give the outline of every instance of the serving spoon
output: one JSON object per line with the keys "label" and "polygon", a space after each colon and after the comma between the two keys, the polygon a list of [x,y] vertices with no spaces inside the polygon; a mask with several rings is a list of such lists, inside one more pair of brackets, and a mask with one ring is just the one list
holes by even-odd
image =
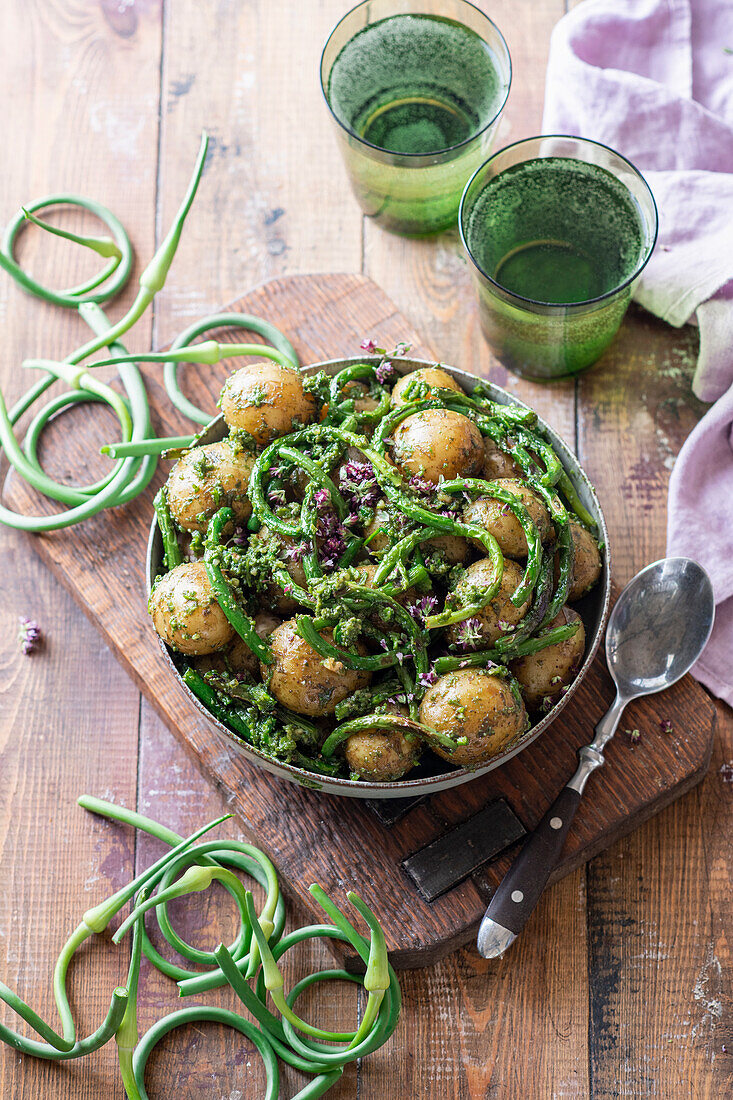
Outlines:
{"label": "serving spoon", "polygon": [[578,750],[580,764],[575,774],[537,826],[495,892],[479,928],[477,947],[483,958],[498,958],[510,947],[530,917],[558,860],[589,776],[606,762],[602,752],[614,735],[626,705],[634,699],[662,691],[680,679],[696,662],[709,638],[714,620],[714,601],[711,580],[703,568],[691,558],[677,557],[663,559],[645,567],[628,583],[618,598],[610,616],[606,636],[607,665],[618,691],[612,705],[596,726],[594,741]]}

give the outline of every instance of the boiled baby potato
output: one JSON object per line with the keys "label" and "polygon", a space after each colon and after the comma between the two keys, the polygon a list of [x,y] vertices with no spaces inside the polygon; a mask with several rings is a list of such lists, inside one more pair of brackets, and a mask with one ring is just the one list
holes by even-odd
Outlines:
{"label": "boiled baby potato", "polygon": [[456,740],[460,737],[467,737],[464,745],[457,744],[452,752],[439,743],[429,740],[433,751],[446,760],[463,767],[478,767],[498,754],[528,727],[528,720],[524,705],[504,679],[485,670],[468,668],[446,674],[429,688],[420,705],[419,717],[422,724],[434,728]]}
{"label": "boiled baby potato", "polygon": [[[360,778],[377,782],[385,782],[397,780],[406,774],[419,762],[421,744],[416,738],[408,736],[400,730],[393,731],[371,727],[366,724],[364,728],[351,735],[344,744],[344,754],[351,771]],[[407,717],[407,708],[398,704],[388,704],[384,709],[385,714]]]}
{"label": "boiled baby potato", "polygon": [[449,535],[436,535],[419,544],[424,557],[432,553],[438,553],[450,565],[460,564],[464,562],[469,552],[469,545],[468,540],[461,536]]}
{"label": "boiled baby potato", "polygon": [[407,416],[395,429],[393,435],[393,456],[396,462],[406,472],[436,484],[442,476],[447,481],[460,476],[474,477],[479,474],[483,465],[483,439],[476,425],[467,417],[460,413],[445,409],[430,409]]}
{"label": "boiled baby potato", "polygon": [[[587,529],[580,523],[571,518],[569,523],[573,550],[567,599],[571,602],[578,600],[597,582],[601,572],[602,564],[597,542]],[[555,564],[555,577],[556,583],[559,576],[559,563],[556,555]]]}
{"label": "boiled baby potato", "polygon": [[391,407],[399,407],[416,398],[408,398],[404,396],[407,387],[421,382],[426,384],[429,388],[426,397],[420,399],[429,399],[437,396],[436,390],[447,389],[462,394],[463,390],[451,375],[439,367],[430,367],[420,368],[401,377],[395,384],[392,390],[391,399]]}
{"label": "boiled baby potato", "polygon": [[171,471],[166,486],[167,501],[172,517],[182,529],[194,531],[205,531],[209,520],[223,506],[231,507],[238,522],[244,522],[251,514],[251,505],[247,497],[248,484],[255,457],[240,450],[228,439],[213,444],[193,448],[180,458]]}
{"label": "boiled baby potato", "polygon": [[181,563],[157,582],[149,597],[148,606],[156,632],[171,647],[184,654],[199,655],[212,653],[225,647],[233,639],[234,631],[217,601],[210,584],[204,562],[198,561]]}
{"label": "boiled baby potato", "polygon": [[[259,660],[240,636],[236,635],[227,647],[212,654],[203,656],[193,662],[195,668],[202,676],[211,671],[223,676],[233,676],[238,679],[245,673],[259,679],[260,669]],[[262,640],[266,640],[275,628],[282,623],[280,619],[267,612],[259,612],[254,619],[255,631]]]}
{"label": "boiled baby potato", "polygon": [[522,478],[523,472],[518,463],[509,455],[505,454],[489,436],[485,436],[483,441],[484,449],[484,465],[482,477],[486,480],[513,479]]}
{"label": "boiled baby potato", "polygon": [[261,361],[241,368],[228,377],[221,392],[220,404],[224,419],[230,428],[248,433],[258,446],[263,446],[276,437],[287,434],[313,421],[317,406],[312,395],[304,391],[302,377],[297,371],[269,361]]}
{"label": "boiled baby potato", "polygon": [[[498,499],[485,496],[466,504],[463,511],[465,521],[482,527],[495,537],[503,554],[511,558],[524,559],[528,556],[527,542],[522,526],[506,504]],[[509,492],[520,500],[527,510],[538,531],[541,541],[546,542],[555,536],[549,513],[540,497],[531,489],[518,479],[496,479],[497,486]],[[477,546],[481,546],[480,540],[474,540]]]}
{"label": "boiled baby potato", "polygon": [[[335,658],[323,658],[296,632],[296,620],[290,620],[275,628],[270,639],[273,662],[270,666],[261,664],[261,673],[272,695],[283,705],[299,714],[316,717],[332,714],[337,704],[353,692],[367,685],[371,677],[369,672],[348,669]],[[333,643],[332,632],[325,631],[321,634],[328,642]],[[357,644],[357,651],[363,655],[365,651],[363,646]]]}
{"label": "boiled baby potato", "polygon": [[[465,648],[479,649],[493,645],[502,635],[521,621],[529,607],[529,598],[517,608],[511,601],[511,597],[522,579],[523,571],[512,559],[505,559],[503,574],[499,588],[489,604],[471,617],[478,622],[477,630],[480,636],[476,643]],[[493,576],[493,566],[490,558],[483,558],[469,565],[455,589],[462,606],[475,602],[476,590],[488,589]],[[463,624],[457,623],[448,628],[450,641],[455,644],[461,641]]]}
{"label": "boiled baby potato", "polygon": [[562,695],[564,687],[571,683],[579,670],[585,650],[585,633],[582,621],[575,611],[565,606],[548,625],[548,629],[571,623],[578,622],[578,630],[571,638],[547,647],[535,654],[516,659],[510,663],[511,671],[518,681],[528,708],[534,711],[549,709]]}
{"label": "boiled baby potato", "polygon": [[[399,538],[401,533],[396,528],[395,522],[388,511],[384,502],[380,500],[375,507],[373,517],[365,529],[366,549],[369,553],[379,556]],[[469,548],[468,541],[461,536],[437,534],[418,544],[424,556],[434,553],[440,554],[449,565],[461,564],[467,556]]]}

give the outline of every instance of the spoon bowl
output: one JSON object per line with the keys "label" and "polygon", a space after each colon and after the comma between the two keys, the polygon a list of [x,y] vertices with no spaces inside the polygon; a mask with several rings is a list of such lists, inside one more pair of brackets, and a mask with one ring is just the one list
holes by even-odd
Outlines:
{"label": "spoon bowl", "polygon": [[606,642],[607,663],[620,695],[626,700],[666,689],[688,672],[703,650],[712,629],[714,616],[714,599],[710,578],[702,567],[692,559],[679,557],[662,559],[642,569],[625,588],[613,608],[607,629]]}

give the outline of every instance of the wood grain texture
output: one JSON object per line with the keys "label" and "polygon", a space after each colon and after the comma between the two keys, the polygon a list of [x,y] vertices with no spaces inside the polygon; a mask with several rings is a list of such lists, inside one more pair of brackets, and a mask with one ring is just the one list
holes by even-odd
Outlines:
{"label": "wood grain texture", "polygon": [[[134,839],[93,820],[76,806],[76,798],[87,790],[119,797],[134,805],[136,784],[135,761],[138,695],[96,633],[23,542],[0,533],[0,639],[0,777],[0,869],[0,950],[2,979],[56,1027],[56,1018],[50,986],[53,966],[66,937],[79,922],[82,911],[124,884],[133,875]],[[0,1097],[27,1100],[62,1088],[81,1100],[96,1100],[101,1082],[115,1079],[115,1048],[108,1047],[85,1063],[66,1066],[62,1075],[50,1064],[25,1060],[5,1047],[0,1054]],[[95,1029],[108,1007],[111,990],[125,979],[128,952],[111,950],[106,942],[81,951],[71,971],[71,1002],[84,1032]],[[47,642],[30,658],[23,656],[16,641],[19,615],[34,616],[42,622]],[[0,1021],[17,1028],[17,1019],[0,1003]]]}
{"label": "wood grain texture", "polygon": [[[183,188],[201,124],[221,139],[207,169],[208,199],[197,204],[155,320],[158,345],[191,320],[269,276],[308,270],[364,270],[382,285],[440,356],[503,382],[505,372],[489,359],[479,334],[468,275],[451,235],[419,244],[385,237],[363,222],[349,193],[317,85],[319,45],[348,4],[329,0],[176,1],[167,5],[164,46],[152,31],[160,21],[158,0],[9,2],[0,7],[4,118],[6,159],[0,184],[0,221],[29,196],[68,185],[108,202],[129,226],[143,258],[150,253],[157,195],[158,232]],[[549,1097],[722,1097],[731,1093],[730,901],[733,720],[721,704],[716,750],[709,776],[699,788],[589,865],[586,912],[586,872],[577,871],[547,892],[521,945],[501,963],[483,963],[468,949],[427,970],[404,975],[404,1020],[392,1043],[329,1095],[386,1100],[405,1097],[545,1100]],[[598,368],[578,388],[581,458],[597,477],[617,548],[616,567],[620,581],[664,549],[665,472],[698,410],[689,398],[689,336],[651,324],[638,313],[624,325],[623,338],[645,380],[642,395],[635,378]],[[49,664],[33,666],[36,720],[54,727],[63,720],[74,736],[62,759],[54,755],[54,741],[32,742],[43,782],[5,784],[0,828],[25,838],[36,820],[75,821],[60,768],[126,800],[135,796],[137,725],[119,699],[127,678],[112,660],[94,668],[69,659],[63,666],[71,686],[68,700],[56,698]],[[498,143],[538,131],[549,32],[563,6],[542,0],[478,0],[506,33],[514,63],[514,82]],[[224,805],[155,716],[144,710],[140,789],[169,824],[182,829]],[[255,1087],[256,1062],[247,1056],[220,1079],[226,1048],[212,1028],[185,1061],[175,1036],[151,1066],[151,1095],[228,1100]],[[26,297],[1,279],[2,388],[18,393],[18,362],[27,354],[62,354],[84,337],[83,327]],[[15,864],[13,889],[0,893],[0,974],[13,985],[21,969],[34,1005],[52,1015],[46,978],[58,941],[41,957],[7,933],[22,927],[33,895],[43,916],[53,892],[36,874]],[[65,1100],[104,1095],[122,1100],[112,1056],[92,1058],[81,1067],[19,1066],[17,1056],[0,1049],[0,1096]],[[8,535],[2,545],[4,578],[21,614],[36,609],[55,638],[87,639],[79,653],[97,654],[92,630],[56,584],[26,558],[24,541]],[[679,370],[680,425],[666,451],[656,438],[657,416],[644,412],[669,364]],[[574,437],[574,389],[518,385],[516,390],[537,406],[570,442]],[[56,885],[69,855],[83,861],[89,834],[63,845],[52,829],[34,831],[36,865],[46,865]],[[638,516],[636,492],[622,500],[614,475],[622,452],[625,470],[643,457],[656,480],[651,509]],[[88,682],[106,695],[104,715],[128,746],[87,772],[99,744],[94,692],[82,692]],[[593,468],[594,408],[607,388],[618,396],[614,425]],[[4,671],[15,660],[13,610],[2,604]],[[58,940],[76,916],[73,890],[59,897]],[[1,738],[12,744],[23,731],[9,721],[3,693]],[[164,99],[161,157],[157,157],[158,93]],[[629,426],[642,418],[647,430],[632,439]],[[36,239],[29,233],[26,254],[36,260]],[[592,393],[585,387],[603,372],[604,382]],[[144,327],[132,346],[148,346]],[[0,853],[3,883],[8,862],[5,848]],[[96,836],[111,844],[106,824]]]}
{"label": "wood grain texture", "polygon": [[[83,791],[114,795],[133,805],[136,797],[139,694],[79,610],[29,551],[27,540],[4,531],[0,535],[0,654],[2,682],[0,689],[0,974],[47,1019],[56,1025],[50,978],[58,952],[83,911],[129,879],[134,868],[134,838],[88,817],[74,802]],[[4,157],[0,196],[3,223],[23,203],[52,191],[78,191],[108,204],[130,229],[135,247],[145,256],[153,249],[161,32],[159,4],[148,4],[145,12],[77,1],[66,4],[3,4],[0,8]],[[88,337],[88,329],[72,314],[30,299],[5,276],[0,281],[0,320],[3,348],[0,378],[5,396],[13,401],[29,382],[18,365],[28,354],[62,356]],[[62,1096],[93,1100],[102,1095],[122,1100],[113,1044],[86,1061],[62,1067],[26,1060],[4,1047],[0,1053],[0,1096],[17,1100]],[[94,1029],[109,1005],[110,992],[125,976],[128,950],[115,951],[104,942],[84,950],[71,970],[72,1003],[82,1030]],[[51,285],[69,286],[95,269],[80,251],[32,231],[21,240],[23,263]],[[16,639],[19,614],[38,618],[47,637],[46,647],[30,659],[21,656]],[[132,300],[133,286],[113,305],[113,317]],[[138,340],[151,340],[151,323],[148,317],[140,325]],[[12,1014],[0,1005],[0,1019],[9,1024]],[[92,220],[77,223],[99,232]]]}
{"label": "wood grain texture", "polygon": [[[700,788],[592,863],[587,873],[589,964],[594,977],[591,1000],[590,1065],[594,1094],[601,1098],[675,1096],[712,1098],[733,1093],[733,1061],[731,1057],[731,851],[728,837],[732,786],[725,783],[725,763],[733,758],[733,722],[729,708],[718,703],[718,739],[712,767]],[[617,340],[598,367],[579,382],[579,454],[601,495],[611,532],[624,531],[615,560],[616,573],[624,581],[644,562],[664,556],[667,482],[674,457],[705,407],[691,397],[690,382],[697,351],[695,330],[675,332],[634,307]],[[667,695],[658,698],[660,716],[667,701]],[[642,996],[650,1010],[639,1011]],[[685,728],[678,728],[675,735],[684,738]]]}

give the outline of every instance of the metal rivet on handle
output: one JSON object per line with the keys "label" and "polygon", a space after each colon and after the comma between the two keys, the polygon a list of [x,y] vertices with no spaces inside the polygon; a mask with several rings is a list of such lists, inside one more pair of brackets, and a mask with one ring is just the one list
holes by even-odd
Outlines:
{"label": "metal rivet on handle", "polygon": [[555,816],[550,820],[549,824],[552,829],[557,830],[561,828],[563,823],[561,818]]}
{"label": "metal rivet on handle", "polygon": [[518,890],[514,890],[511,895],[511,900],[517,904],[521,903],[524,899],[524,895],[522,891]]}

